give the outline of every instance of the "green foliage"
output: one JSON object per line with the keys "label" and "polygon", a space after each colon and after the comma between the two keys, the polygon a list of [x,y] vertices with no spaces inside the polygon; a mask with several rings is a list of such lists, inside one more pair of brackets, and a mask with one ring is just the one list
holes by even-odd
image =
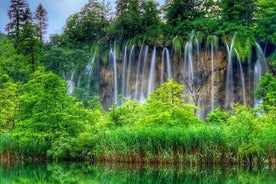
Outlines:
{"label": "green foliage", "polygon": [[258,98],[263,100],[263,106],[264,110],[268,111],[271,110],[275,110],[276,104],[276,77],[269,73],[267,73],[261,78],[259,86],[256,90],[255,93]]}
{"label": "green foliage", "polygon": [[89,52],[88,48],[80,49],[70,49],[66,47],[52,47],[47,52],[42,58],[42,62],[46,68],[47,69],[54,72],[59,75],[68,78],[70,74],[74,71],[77,73],[84,70],[86,66],[88,61],[91,60],[91,56]]}
{"label": "green foliage", "polygon": [[222,19],[228,22],[234,22],[238,24],[239,25],[243,25],[247,26],[253,23],[253,14],[255,10],[254,1],[252,0],[223,0],[222,2],[221,0],[220,6],[222,15]]}
{"label": "green foliage", "polygon": [[249,28],[244,27],[238,31],[236,35],[235,33],[235,41],[234,48],[236,49],[241,60],[242,61],[251,60],[252,54],[252,47],[255,46],[255,39],[253,33],[254,32],[247,29]]}
{"label": "green foliage", "polygon": [[37,29],[34,25],[30,24],[26,24],[20,32],[20,37],[19,35],[18,41],[16,45],[17,47],[18,53],[25,55],[30,65],[32,68],[33,73],[38,67],[38,63],[40,59],[41,55],[41,50],[42,44],[40,40],[39,39],[39,33]]}
{"label": "green foliage", "polygon": [[127,1],[122,0],[117,2],[117,16],[113,24],[108,31],[110,37],[114,40],[122,42],[127,41],[131,39],[135,41],[135,43],[140,43],[146,41],[149,43],[156,43],[160,34],[159,24],[160,22],[159,15],[160,13],[157,7],[157,3],[151,0],[149,1],[133,1],[135,0]]}
{"label": "green foliage", "polygon": [[9,75],[13,80],[17,82],[20,81],[26,81],[28,76],[31,72],[31,69],[26,56],[19,54],[14,46],[14,44],[13,40],[9,39],[5,36],[1,36],[3,37],[0,37],[0,73]]}
{"label": "green foliage", "polygon": [[177,52],[180,52],[182,48],[182,42],[180,38],[176,36],[173,40],[173,44],[174,48]]}
{"label": "green foliage", "polygon": [[10,130],[14,128],[15,124],[18,106],[18,102],[17,97],[18,97],[17,92],[18,89],[17,84],[13,83],[11,79],[10,79],[8,75],[4,74],[5,75],[0,76],[0,95],[1,93],[0,100],[0,129],[6,129]]}
{"label": "green foliage", "polygon": [[74,14],[68,18],[64,32],[65,38],[66,36],[67,41],[71,43],[71,47],[74,43],[77,46],[91,44],[95,43],[100,40],[104,38],[105,34],[105,30],[109,24],[108,18],[109,8],[108,3],[107,5],[103,2],[99,2],[95,0],[90,0],[82,9],[79,13]]}
{"label": "green foliage", "polygon": [[207,123],[213,125],[213,124],[218,125],[220,125],[225,124],[230,116],[229,112],[226,112],[219,108],[216,109],[209,113],[206,119]]}
{"label": "green foliage", "polygon": [[261,41],[269,40],[274,43],[276,43],[276,2],[273,0],[257,0],[255,4],[256,4],[257,10],[255,13],[256,20],[257,26],[255,30],[256,34]]}
{"label": "green foliage", "polygon": [[110,109],[110,114],[111,118],[115,125],[122,126],[126,125],[131,126],[158,126],[162,125],[175,126],[193,126],[200,125],[201,122],[195,117],[194,112],[195,108],[193,105],[185,103],[184,98],[184,86],[175,82],[171,80],[170,81],[163,83],[161,87],[156,89],[153,93],[149,95],[148,99],[142,105],[139,101],[127,100],[123,105],[118,107],[114,106]]}

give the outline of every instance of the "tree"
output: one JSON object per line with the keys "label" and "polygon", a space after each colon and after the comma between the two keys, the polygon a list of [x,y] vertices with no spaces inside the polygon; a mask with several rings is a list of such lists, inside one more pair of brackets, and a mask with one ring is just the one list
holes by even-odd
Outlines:
{"label": "tree", "polygon": [[43,41],[43,35],[46,34],[47,27],[48,25],[47,20],[48,22],[47,16],[47,12],[44,8],[41,3],[40,3],[36,9],[34,16],[34,22],[37,27],[39,31],[40,42],[41,41]]}
{"label": "tree", "polygon": [[157,8],[158,4],[154,1],[150,0],[142,3],[141,8],[142,14],[141,12],[142,19],[142,23],[144,26],[146,28],[150,26],[158,24],[160,22],[159,13],[160,13],[158,9]]}
{"label": "tree", "polygon": [[273,110],[275,111],[276,103],[276,79],[272,74],[268,73],[267,73],[260,79],[260,83],[259,86],[255,92],[255,93],[258,98],[263,100],[263,106],[266,111]]}
{"label": "tree", "polygon": [[80,109],[77,108],[72,97],[66,95],[66,83],[58,76],[51,72],[47,73],[38,70],[32,74],[29,81],[22,86],[20,98],[20,106],[19,121],[16,127],[15,134],[20,141],[20,146],[25,147],[29,150],[33,147],[38,152],[45,155],[47,150],[51,146],[51,142],[63,135],[76,136],[83,127],[80,122],[80,116],[78,113]]}
{"label": "tree", "polygon": [[221,12],[222,20],[229,22],[234,22],[238,24],[239,25],[243,25],[245,26],[252,25],[253,21],[253,16],[255,9],[254,0],[222,0],[220,3]]}
{"label": "tree", "polygon": [[19,38],[19,35],[20,31],[26,23],[26,22],[30,21],[30,10],[26,1],[27,0],[11,0],[11,3],[9,7],[8,14],[10,21],[6,26],[6,30],[10,36],[15,36],[13,37]]}
{"label": "tree", "polygon": [[1,76],[0,77],[0,109],[0,129],[6,129],[11,130],[15,127],[16,117],[18,109],[18,105],[17,96],[18,98],[17,89],[17,85],[12,81],[8,75],[4,74]]}
{"label": "tree", "polygon": [[6,36],[2,36],[1,38],[0,36],[0,75],[5,74],[9,76],[13,81],[17,82],[21,81],[21,82],[26,80],[28,75],[32,72],[31,71],[30,66],[27,60],[27,56],[23,55],[19,53],[18,52],[14,45],[14,41]]}
{"label": "tree", "polygon": [[256,9],[254,17],[256,18],[256,22],[257,28],[255,29],[256,33],[260,40],[265,41],[265,40],[269,40],[274,43],[276,43],[276,1],[272,0],[257,0],[256,3]]}
{"label": "tree", "polygon": [[101,3],[100,3],[95,0],[89,0],[89,1],[82,9],[79,13],[74,14],[70,16],[66,23],[66,27],[65,28],[64,33],[68,39],[68,41],[76,45],[85,44],[90,44],[95,43],[105,37],[105,30],[109,24],[108,18],[109,10],[109,4]]}
{"label": "tree", "polygon": [[28,5],[27,6],[24,12],[24,25],[31,24],[33,22],[32,13]]}
{"label": "tree", "polygon": [[201,6],[202,5],[204,0],[175,0],[171,1],[168,1],[166,5],[166,14],[167,22],[172,25],[176,27],[178,23],[185,21],[190,21],[198,17],[202,16],[203,12]]}
{"label": "tree", "polygon": [[35,71],[37,67],[37,64],[40,58],[41,54],[41,45],[42,45],[39,39],[39,34],[37,28],[32,24],[26,24],[20,32],[20,36],[18,42],[17,48],[19,52],[20,53],[28,57],[28,61],[29,60],[32,67],[32,71]]}
{"label": "tree", "polygon": [[172,80],[164,83],[158,88],[147,98],[145,106],[146,112],[142,121],[146,123],[158,125],[158,124],[169,125],[182,125],[187,126],[199,124],[201,123],[197,117],[196,117],[194,112],[196,108],[194,105],[186,103],[185,101],[184,86]]}
{"label": "tree", "polygon": [[129,1],[125,0],[121,0],[117,1],[117,8],[116,6],[117,17],[115,21],[114,30],[115,28],[116,32],[114,35],[116,40],[127,40],[135,37],[135,35],[140,34],[142,33],[143,28],[140,10],[140,1],[132,0]]}

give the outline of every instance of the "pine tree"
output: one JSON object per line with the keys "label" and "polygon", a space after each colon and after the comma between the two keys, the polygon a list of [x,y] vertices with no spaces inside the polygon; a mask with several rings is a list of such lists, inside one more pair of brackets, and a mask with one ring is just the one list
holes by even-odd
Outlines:
{"label": "pine tree", "polygon": [[20,31],[26,23],[30,22],[31,20],[30,18],[31,14],[30,10],[26,1],[27,0],[11,0],[11,1],[8,12],[8,16],[10,20],[10,21],[6,26],[6,30],[8,33],[8,35],[16,37],[18,40]]}
{"label": "pine tree", "polygon": [[37,8],[34,15],[34,22],[37,27],[39,31],[40,36],[40,40],[43,41],[43,35],[46,34],[46,30],[48,25],[47,20],[48,22],[47,16],[47,12],[44,8],[41,3],[40,3]]}
{"label": "pine tree", "polygon": [[26,9],[25,9],[23,17],[25,18],[23,18],[24,26],[28,24],[31,24],[33,21],[32,17],[32,13],[28,5],[27,5]]}

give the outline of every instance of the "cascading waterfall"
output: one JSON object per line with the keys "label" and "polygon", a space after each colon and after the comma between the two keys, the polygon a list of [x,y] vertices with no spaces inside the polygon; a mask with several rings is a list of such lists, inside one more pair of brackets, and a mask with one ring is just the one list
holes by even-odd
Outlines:
{"label": "cascading waterfall", "polygon": [[126,92],[125,96],[129,98],[131,98],[131,88],[130,90],[131,84],[130,85],[131,79],[130,81],[132,70],[131,72],[132,66],[132,64],[135,58],[135,45],[133,45],[131,49],[131,51],[129,57],[128,67],[127,72],[127,77],[125,87],[126,85]]}
{"label": "cascading waterfall", "polygon": [[114,104],[118,104],[118,84],[116,83],[118,83],[117,79],[118,81],[117,74],[117,68],[116,53],[116,41],[114,44],[114,48],[112,49],[110,49],[109,55],[111,60],[112,60],[113,65],[113,69],[114,85]]}
{"label": "cascading waterfall", "polygon": [[148,44],[145,48],[144,55],[143,63],[142,72],[142,77],[141,86],[140,95],[138,99],[138,100],[143,101],[144,101],[144,99],[146,98],[145,89],[145,85],[148,84],[144,82],[147,81],[148,77],[146,74],[149,72],[147,72],[147,68],[148,54],[149,48]]}
{"label": "cascading waterfall", "polygon": [[147,94],[151,93],[155,88],[155,80],[156,64],[156,46],[155,46],[153,51],[152,56],[150,68],[149,77],[148,86],[148,90]]}
{"label": "cascading waterfall", "polygon": [[[231,40],[230,45],[225,44],[228,53],[223,53],[223,49],[218,50],[218,38],[214,36],[208,38],[205,49],[201,49],[197,36],[193,34],[184,46],[183,51],[171,51],[166,47],[151,47],[147,45],[143,45],[139,47],[134,45],[130,47],[126,44],[122,52],[122,61],[117,63],[116,50],[116,43],[114,43],[114,47],[109,50],[109,62],[108,67],[112,66],[112,73],[106,73],[106,80],[110,75],[114,78],[109,81],[104,81],[113,85],[113,88],[107,88],[103,94],[111,94],[107,97],[109,105],[111,102],[118,105],[118,93],[124,97],[138,100],[143,102],[146,96],[168,79],[172,79],[185,85],[187,97],[187,102],[198,106],[196,113],[199,118],[204,119],[208,113],[213,110],[218,106],[228,109],[235,103],[247,104],[254,101],[254,106],[258,107],[262,100],[250,97],[246,90],[255,90],[258,86],[258,82],[261,76],[265,73],[267,69],[265,56],[260,46],[256,42],[256,54],[252,56],[255,62],[248,61],[244,65],[241,61],[238,52],[234,47],[235,43],[235,35]],[[90,89],[92,71],[95,60],[95,53],[82,73],[78,70],[69,72],[64,76],[68,86],[67,91],[68,94],[73,94],[75,85],[74,80],[77,80],[77,86],[82,87],[86,89]],[[254,78],[254,86],[248,85]],[[246,71],[244,74],[244,66],[247,66]],[[174,67],[171,66],[174,62]]]}
{"label": "cascading waterfall", "polygon": [[67,93],[69,94],[73,94],[74,92],[75,86],[74,79],[75,71],[70,72],[71,74],[70,73],[70,78],[66,80],[67,86]]}
{"label": "cascading waterfall", "polygon": [[194,96],[195,96],[194,93],[193,85],[194,79],[194,71],[193,54],[193,43],[192,38],[191,40],[187,42],[185,46],[184,59],[184,67],[182,72],[183,74],[183,83],[185,84],[187,91],[187,93],[190,95],[188,96],[192,96],[193,100],[189,102],[191,103],[195,103]]}
{"label": "cascading waterfall", "polygon": [[214,63],[215,57],[214,53],[217,52],[217,48],[216,47],[217,43],[217,39],[219,39],[215,36],[212,36],[211,43],[211,111],[215,109],[215,95],[214,90],[215,86],[214,85],[215,81],[214,68],[215,70]]}
{"label": "cascading waterfall", "polygon": [[166,60],[166,68],[167,80],[172,79],[171,66],[171,62],[170,58],[169,49],[165,47],[164,46],[162,53],[162,57],[161,72],[160,84],[162,84],[164,82],[165,62]]}
{"label": "cascading waterfall", "polygon": [[138,94],[140,90],[140,82],[139,78],[142,72],[141,69],[142,71],[142,66],[141,68],[142,62],[142,58],[144,57],[142,57],[144,50],[144,45],[142,45],[140,49],[138,61],[138,65],[136,73],[135,89],[134,99],[139,99],[139,94]]}
{"label": "cascading waterfall", "polygon": [[233,105],[234,101],[234,86],[233,81],[234,83],[233,76],[233,60],[232,55],[233,57],[233,52],[235,36],[233,36],[230,47],[226,44],[228,56],[228,61],[226,77],[226,81],[225,96],[225,102],[224,106],[226,110],[227,109]]}
{"label": "cascading waterfall", "polygon": [[238,53],[236,49],[235,48],[236,57],[237,55],[237,60],[239,68],[241,80],[242,94],[242,101],[243,105],[246,105],[246,96],[245,85],[244,74],[240,58]]}
{"label": "cascading waterfall", "polygon": [[126,84],[125,86],[126,80],[126,75],[127,71],[126,73],[127,61],[127,43],[124,48],[123,63],[122,79],[121,86],[122,84],[122,88],[121,92],[122,96],[126,96]]}
{"label": "cascading waterfall", "polygon": [[[259,81],[262,75],[264,75],[267,70],[267,68],[266,59],[264,54],[259,44],[257,42],[256,44],[257,60],[254,66],[254,90],[258,88],[259,84]],[[259,107],[262,103],[262,99],[258,99],[258,98],[254,96],[254,106],[255,108]]]}
{"label": "cascading waterfall", "polygon": [[91,81],[91,74],[92,76],[93,67],[95,59],[95,53],[94,53],[90,63],[86,66],[86,73],[88,77],[87,86],[87,92],[89,90]]}

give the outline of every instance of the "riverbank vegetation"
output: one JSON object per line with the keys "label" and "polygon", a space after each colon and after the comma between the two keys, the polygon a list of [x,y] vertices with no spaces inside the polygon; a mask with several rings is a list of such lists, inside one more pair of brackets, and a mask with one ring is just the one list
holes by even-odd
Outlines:
{"label": "riverbank vegetation", "polygon": [[[27,91],[19,97],[20,111],[17,115],[18,119],[15,125],[6,124],[2,127],[0,147],[1,156],[15,160],[27,159],[55,159],[111,161],[151,163],[183,163],[192,165],[205,164],[275,164],[276,153],[275,102],[275,95],[273,91],[268,92],[265,97],[266,101],[261,108],[255,109],[238,105],[230,111],[225,111],[217,109],[209,114],[204,123],[193,114],[195,106],[185,103],[183,93],[183,86],[173,81],[166,82],[148,97],[144,103],[128,100],[121,106],[113,106],[107,113],[99,108],[84,108],[82,104],[72,97],[66,95],[64,85],[56,85],[62,79],[58,80],[54,74],[44,74],[40,76],[36,76],[36,80],[31,80],[23,89]],[[48,85],[55,85],[54,90],[47,90]],[[33,91],[28,91],[28,87],[39,86],[39,88],[29,88]]]}
{"label": "riverbank vegetation", "polygon": [[[154,1],[118,1],[115,17],[110,17],[108,5],[91,0],[80,12],[68,17],[63,33],[59,35],[52,35],[48,43],[44,43],[41,35],[42,31],[32,24],[30,19],[20,22],[19,27],[9,27],[8,34],[0,34],[0,161],[23,160],[85,160],[160,163],[184,163],[192,165],[205,164],[243,164],[247,165],[260,164],[276,164],[276,130],[275,125],[276,103],[275,52],[273,55],[276,40],[275,35],[275,0],[268,1],[258,0],[256,4],[251,1],[246,1],[248,5],[241,5],[243,1],[206,1],[203,7],[200,1],[169,1],[161,10]],[[133,100],[123,99],[125,103],[120,106],[114,105],[107,110],[103,109],[97,96],[98,85],[96,78],[88,93],[79,88],[75,95],[68,95],[66,83],[62,78],[72,67],[77,73],[79,68],[84,68],[91,55],[96,55],[101,61],[108,57],[104,53],[117,42],[124,43],[128,42],[138,44],[147,43],[161,46],[174,44],[181,51],[183,40],[187,40],[193,30],[198,31],[199,35],[218,35],[223,43],[235,34],[239,38],[247,37],[248,39],[238,39],[237,48],[246,48],[252,51],[250,45],[257,40],[268,47],[270,73],[262,77],[259,87],[256,91],[256,96],[263,101],[262,105],[256,108],[236,105],[228,111],[217,109],[210,113],[205,120],[199,120],[194,113],[196,107],[187,103],[189,97],[182,94],[184,86],[173,81],[168,81],[155,91],[142,103]],[[244,52],[243,59],[248,58],[251,52]]]}

